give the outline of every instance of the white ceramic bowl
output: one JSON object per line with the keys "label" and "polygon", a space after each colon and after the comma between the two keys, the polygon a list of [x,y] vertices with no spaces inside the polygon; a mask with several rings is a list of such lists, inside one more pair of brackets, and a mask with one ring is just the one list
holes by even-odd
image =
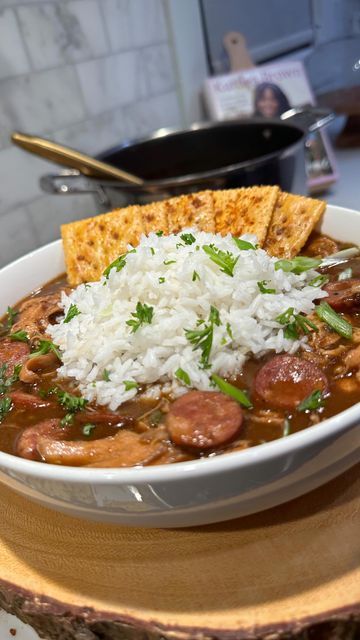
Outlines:
{"label": "white ceramic bowl", "polygon": [[[172,527],[197,525],[230,519],[272,507],[309,491],[330,480],[355,463],[360,458],[360,403],[334,417],[293,435],[243,451],[206,459],[170,465],[123,469],[92,469],[56,466],[26,460],[0,452],[0,480],[22,494],[46,506],[72,515],[100,521],[151,527]],[[0,313],[34,289],[63,272],[64,266],[61,241],[56,241],[18,260],[0,271]],[[328,206],[322,225],[323,231],[340,240],[360,243],[360,213],[332,206]]]}

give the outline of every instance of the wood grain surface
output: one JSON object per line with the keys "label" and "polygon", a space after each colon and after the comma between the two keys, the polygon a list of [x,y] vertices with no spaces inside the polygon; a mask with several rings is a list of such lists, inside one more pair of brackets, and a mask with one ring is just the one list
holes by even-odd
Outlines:
{"label": "wood grain surface", "polygon": [[263,638],[294,637],[305,629],[323,621],[342,621],[353,634],[340,637],[358,638],[360,618],[360,470],[358,465],[330,483],[300,498],[269,511],[228,522],[190,529],[156,530],[129,528],[87,522],[53,512],[26,500],[2,485],[0,492],[0,606],[18,615],[51,638],[72,639],[173,637],[180,638]]}

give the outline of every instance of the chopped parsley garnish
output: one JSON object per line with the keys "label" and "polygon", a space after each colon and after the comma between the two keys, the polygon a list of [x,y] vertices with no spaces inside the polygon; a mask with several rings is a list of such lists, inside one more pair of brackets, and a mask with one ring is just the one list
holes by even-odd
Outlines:
{"label": "chopped parsley garnish", "polygon": [[178,249],[179,247],[183,247],[186,246],[182,243],[177,243],[176,245],[176,249]]}
{"label": "chopped parsley garnish", "polygon": [[25,342],[26,344],[29,340],[29,337],[26,331],[24,330],[20,330],[18,331],[13,333],[9,336],[11,340],[16,341]]}
{"label": "chopped parsley garnish", "polygon": [[343,271],[339,273],[337,280],[340,281],[346,280],[352,278],[352,268],[350,267],[343,270]]}
{"label": "chopped parsley garnish", "polygon": [[333,310],[331,306],[326,302],[321,302],[315,309],[317,316],[322,320],[336,332],[343,337],[352,340],[352,325],[339,314]]}
{"label": "chopped parsley garnish", "polygon": [[12,308],[13,307],[8,306],[7,309],[7,314],[5,322],[0,324],[0,336],[2,336],[9,332],[14,323],[15,319],[19,312]]}
{"label": "chopped parsley garnish", "polygon": [[329,282],[329,277],[325,275],[320,275],[319,273],[319,275],[312,279],[308,284],[313,287],[321,287],[325,284]]}
{"label": "chopped parsley garnish", "polygon": [[233,236],[233,239],[235,243],[240,250],[254,250],[257,248],[253,244],[240,238]]}
{"label": "chopped parsley garnish", "polygon": [[10,397],[9,396],[5,396],[0,399],[0,422],[4,419],[5,415],[9,412],[12,406],[12,401]]}
{"label": "chopped parsley garnish", "polygon": [[58,398],[59,403],[70,412],[73,413],[84,409],[87,405],[88,401],[82,397],[76,396],[60,389],[56,389],[56,394]]}
{"label": "chopped parsley garnish", "polygon": [[309,334],[311,329],[316,332],[318,332],[318,327],[311,321],[305,316],[300,314],[294,314],[294,308],[290,307],[284,312],[275,318],[275,320],[284,326],[284,337],[288,339],[295,340],[299,339],[299,331],[302,331],[305,335]]}
{"label": "chopped parsley garnish", "polygon": [[66,415],[61,419],[60,424],[61,427],[66,427],[72,425],[74,421],[74,413],[66,413]]}
{"label": "chopped parsley garnish", "polygon": [[298,256],[290,260],[286,259],[278,260],[275,264],[275,270],[282,270],[285,272],[291,272],[298,275],[311,269],[315,269],[321,265],[322,260],[317,258],[313,258],[304,256]]}
{"label": "chopped parsley garnish", "polygon": [[155,232],[158,237],[160,237],[164,235],[164,232],[162,230],[158,230],[160,231]]}
{"label": "chopped parsley garnish", "polygon": [[186,385],[189,386],[191,386],[191,381],[189,376],[188,373],[181,368],[178,368],[175,372],[175,376]]}
{"label": "chopped parsley garnish", "polygon": [[236,264],[240,256],[235,256],[230,252],[226,252],[219,249],[213,244],[208,245],[203,245],[203,250],[209,257],[213,262],[219,266],[221,271],[230,276],[233,277],[233,272]]}
{"label": "chopped parsley garnish", "polygon": [[63,322],[65,323],[69,323],[73,318],[81,313],[78,308],[75,304],[71,304],[69,308],[65,318]]}
{"label": "chopped parsley garnish", "polygon": [[324,406],[324,399],[321,391],[317,390],[313,392],[301,402],[297,405],[297,411],[302,412],[309,410],[309,411],[318,409]]}
{"label": "chopped parsley garnish", "polygon": [[244,407],[249,409],[253,406],[245,391],[242,390],[229,383],[222,378],[216,374],[212,374],[211,379],[218,387],[223,393],[231,397]]}
{"label": "chopped parsley garnish", "polygon": [[125,389],[125,391],[128,391],[133,389],[137,389],[138,385],[137,382],[129,380],[124,380],[123,382]]}
{"label": "chopped parsley garnish", "polygon": [[91,432],[96,428],[96,425],[90,423],[83,425],[82,431],[83,435],[88,436],[90,436]]}
{"label": "chopped parsley garnish", "polygon": [[274,294],[276,293],[276,289],[271,288],[267,288],[268,281],[264,280],[256,283],[259,289],[262,294]]}
{"label": "chopped parsley garnish", "polygon": [[108,278],[111,270],[115,268],[117,272],[118,272],[124,268],[126,264],[126,259],[127,253],[121,255],[115,260],[103,271],[103,277],[104,275],[107,279]]}
{"label": "chopped parsley garnish", "polygon": [[104,381],[109,382],[110,380],[110,374],[108,370],[104,368],[102,376]]}
{"label": "chopped parsley garnish", "polygon": [[205,324],[204,320],[198,320],[197,325],[199,328],[192,330],[185,330],[185,335],[187,339],[193,345],[193,350],[200,349],[201,351],[200,363],[203,369],[210,368],[209,360],[213,339],[213,332],[214,324],[218,326],[220,325],[220,319],[218,310],[215,307],[211,306],[211,308],[208,320],[208,324]]}
{"label": "chopped parsley garnish", "polygon": [[126,320],[126,324],[132,328],[132,333],[135,333],[140,327],[142,325],[146,323],[151,324],[153,316],[153,307],[146,305],[146,303],[143,304],[139,301],[136,306],[136,312],[130,313],[134,318],[127,321]]}
{"label": "chopped parsley garnish", "polygon": [[230,323],[228,322],[226,325],[226,331],[229,336],[231,339],[232,341],[233,339],[233,335]]}
{"label": "chopped parsley garnish", "polygon": [[197,280],[200,280],[200,277],[198,273],[194,270],[193,272],[192,279],[193,282]]}
{"label": "chopped parsley garnish", "polygon": [[158,282],[159,280],[160,285],[161,284],[165,282],[165,277],[159,277]]}
{"label": "chopped parsley garnish", "polygon": [[168,265],[175,263],[176,263],[176,260],[165,260],[167,261],[163,261],[163,264],[167,266]]}
{"label": "chopped parsley garnish", "polygon": [[186,245],[190,245],[196,242],[196,238],[190,233],[183,233],[185,234],[181,234],[180,237]]}
{"label": "chopped parsley garnish", "polygon": [[61,360],[61,355],[59,349],[59,347],[49,340],[40,340],[39,345],[36,351],[32,352],[29,357],[30,358],[36,357],[41,355],[45,355],[50,352],[52,351],[56,355],[59,360]]}
{"label": "chopped parsley garnish", "polygon": [[152,255],[155,255],[155,249],[152,247],[150,247],[150,251]]}

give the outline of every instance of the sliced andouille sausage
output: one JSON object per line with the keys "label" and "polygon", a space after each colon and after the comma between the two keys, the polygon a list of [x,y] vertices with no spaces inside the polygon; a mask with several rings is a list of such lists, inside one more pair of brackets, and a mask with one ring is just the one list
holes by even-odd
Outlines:
{"label": "sliced andouille sausage", "polygon": [[180,397],[172,403],[166,416],[166,425],[172,441],[177,445],[202,450],[219,447],[233,439],[240,429],[243,419],[243,415],[240,405],[234,400],[220,392],[192,391]]}
{"label": "sliced andouille sausage", "polygon": [[61,426],[59,419],[47,419],[34,426],[26,428],[19,437],[16,446],[16,454],[21,457],[32,460],[41,460],[41,456],[38,450],[38,444],[41,439],[47,437],[53,439],[59,438],[64,435],[64,430]]}
{"label": "sliced andouille sausage", "polygon": [[258,372],[255,378],[254,385],[255,393],[263,400],[272,406],[290,409],[294,409],[303,400],[316,390],[326,391],[328,387],[328,382],[325,373],[317,366],[313,363],[295,356],[287,355],[278,355],[269,360]]}
{"label": "sliced andouille sausage", "polygon": [[5,338],[0,341],[0,365],[7,364],[7,373],[8,375],[12,373],[15,366],[19,364],[23,364],[29,356],[30,350],[28,344],[21,342],[13,341],[9,338]]}
{"label": "sliced andouille sausage", "polygon": [[320,235],[312,239],[307,243],[306,248],[306,256],[326,257],[331,255],[339,251],[339,247],[336,241],[332,239],[327,236]]}
{"label": "sliced andouille sausage", "polygon": [[348,311],[352,309],[355,311],[360,309],[360,279],[354,278],[336,282],[332,282],[326,285],[323,289],[330,295],[325,300],[333,309],[338,310]]}

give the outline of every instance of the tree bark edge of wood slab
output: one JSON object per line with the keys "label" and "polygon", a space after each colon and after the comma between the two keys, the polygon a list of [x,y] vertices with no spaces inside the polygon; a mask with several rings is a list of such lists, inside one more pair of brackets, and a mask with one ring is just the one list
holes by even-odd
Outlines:
{"label": "tree bark edge of wood slab", "polygon": [[280,622],[269,626],[234,630],[188,627],[167,627],[155,622],[121,617],[115,613],[96,611],[92,608],[80,607],[57,601],[51,598],[27,591],[0,579],[0,607],[34,628],[41,637],[47,640],[196,640],[357,640],[360,636],[360,603],[354,606],[327,612],[319,616],[296,621],[293,625]]}

